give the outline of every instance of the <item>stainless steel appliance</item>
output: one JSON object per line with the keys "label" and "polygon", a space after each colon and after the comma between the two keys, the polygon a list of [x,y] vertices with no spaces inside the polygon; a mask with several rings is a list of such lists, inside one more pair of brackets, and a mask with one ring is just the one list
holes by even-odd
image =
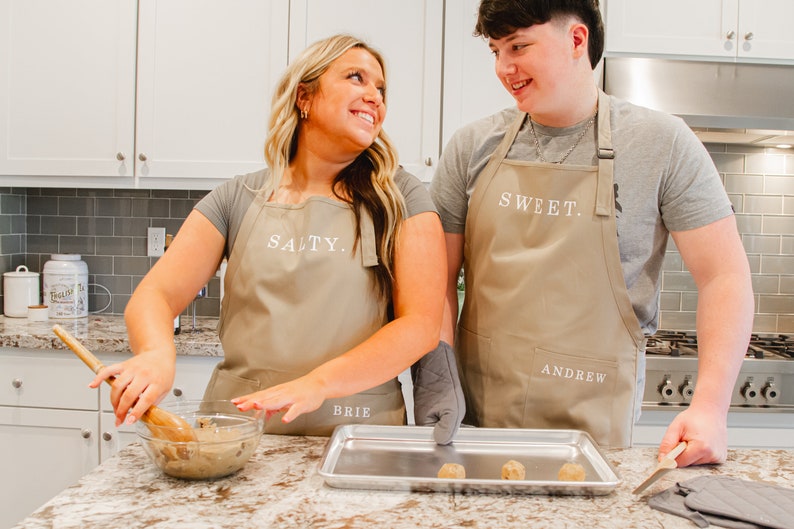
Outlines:
{"label": "stainless steel appliance", "polygon": [[[731,411],[788,412],[794,412],[794,335],[782,334],[752,335],[752,337],[733,391]],[[694,332],[674,331],[660,331],[648,339],[646,347],[646,384],[643,400],[643,409],[676,409],[689,404],[697,383],[697,363],[698,343]]]}
{"label": "stainless steel appliance", "polygon": [[[778,144],[794,144],[791,133],[794,129],[794,100],[791,96],[794,85],[794,67],[786,65],[693,61],[630,57],[607,57],[604,61],[604,88],[607,93],[640,105],[680,116],[691,128],[730,129],[733,135],[741,137],[745,131],[746,140],[738,139],[734,143],[746,143],[759,146],[774,146]],[[743,129],[779,129],[775,130],[747,130]]]}

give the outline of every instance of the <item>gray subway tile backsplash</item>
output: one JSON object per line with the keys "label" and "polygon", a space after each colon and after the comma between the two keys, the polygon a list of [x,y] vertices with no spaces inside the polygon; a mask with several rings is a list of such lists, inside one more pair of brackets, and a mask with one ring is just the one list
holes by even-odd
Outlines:
{"label": "gray subway tile backsplash", "polygon": [[[25,263],[32,269],[39,272],[52,253],[80,253],[89,266],[90,282],[102,285],[112,291],[112,303],[107,311],[121,315],[134,289],[157,258],[146,257],[146,227],[163,225],[168,233],[175,234],[197,201],[205,195],[206,191],[128,189],[123,190],[67,188],[49,189],[0,187],[0,264],[5,272]],[[756,309],[754,332],[794,332],[794,177],[794,155],[767,152],[762,148],[716,144],[707,144],[737,214],[737,222],[753,276]],[[660,328],[694,331],[697,293],[694,283],[671,239],[663,266],[660,305]],[[220,286],[216,277],[209,284],[208,297],[197,302],[198,315],[218,316]],[[101,288],[91,287],[89,299],[90,310],[97,310],[107,304],[107,296]]]}
{"label": "gray subway tile backsplash", "polygon": [[[728,145],[707,144],[736,211],[736,220],[748,258],[752,274],[756,311],[753,331],[790,333],[794,332],[794,213],[794,156],[786,154],[766,153],[762,148]],[[679,273],[681,258],[672,244],[668,249],[663,270],[663,296],[675,292],[681,293],[681,306],[678,310],[662,305],[660,328],[694,330],[694,308],[697,297],[694,283]]]}
{"label": "gray subway tile backsplash", "polygon": [[[134,289],[157,259],[146,255],[147,227],[163,226],[169,234],[175,234],[194,205],[207,192],[180,190],[167,191],[135,189],[131,190],[48,188],[0,188],[0,263],[4,271],[12,270],[19,264],[25,264],[33,271],[40,272],[53,253],[78,253],[89,267],[89,310],[98,311],[108,304],[108,294],[99,285],[111,291],[110,304],[105,313],[122,314]],[[219,287],[217,277],[210,282],[209,296],[196,302],[196,313],[202,316],[217,316],[219,312]]]}

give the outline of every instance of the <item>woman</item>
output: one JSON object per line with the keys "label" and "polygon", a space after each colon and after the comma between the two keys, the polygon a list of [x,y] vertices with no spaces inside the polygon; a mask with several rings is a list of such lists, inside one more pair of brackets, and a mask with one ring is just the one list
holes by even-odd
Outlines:
{"label": "woman", "polygon": [[429,195],[418,180],[399,168],[395,151],[381,127],[386,113],[383,57],[360,40],[340,34],[309,46],[287,69],[275,91],[265,153],[269,169],[235,178],[209,193],[188,216],[168,251],[142,280],[124,312],[134,357],[100,371],[91,386],[115,375],[111,398],[118,424],[135,422],[148,407],[162,399],[173,383],[175,367],[172,322],[228,256],[219,333],[225,355],[208,384],[205,399],[231,399],[241,410],[262,409],[270,416],[282,411],[281,421],[267,420],[266,433],[329,435],[337,424],[356,422],[405,424],[405,408],[397,375],[438,345],[445,281],[443,232]]}

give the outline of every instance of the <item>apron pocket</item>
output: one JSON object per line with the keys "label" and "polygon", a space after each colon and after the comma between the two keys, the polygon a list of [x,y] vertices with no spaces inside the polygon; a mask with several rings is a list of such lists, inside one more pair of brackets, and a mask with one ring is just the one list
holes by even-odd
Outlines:
{"label": "apron pocket", "polygon": [[618,370],[617,362],[602,360],[568,354],[557,353],[538,347],[535,351],[525,405],[525,423],[538,428],[573,429],[585,430],[593,436],[599,444],[609,440],[612,426],[612,414]]}
{"label": "apron pocket", "polygon": [[460,366],[461,383],[464,391],[466,414],[463,422],[468,425],[479,426],[486,426],[485,419],[493,421],[493,417],[486,411],[490,405],[499,407],[500,394],[494,394],[493,384],[489,381],[489,362],[491,354],[491,339],[471,331],[460,325],[455,348]]}
{"label": "apron pocket", "polygon": [[227,400],[258,391],[261,387],[258,381],[237,376],[216,366],[204,394],[204,400]]}

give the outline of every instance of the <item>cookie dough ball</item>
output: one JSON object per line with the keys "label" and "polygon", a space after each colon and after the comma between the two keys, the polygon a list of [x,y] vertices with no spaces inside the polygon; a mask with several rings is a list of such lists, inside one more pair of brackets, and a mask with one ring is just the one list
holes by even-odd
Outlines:
{"label": "cookie dough ball", "polygon": [[437,477],[447,479],[464,479],[466,476],[465,472],[465,468],[461,465],[456,463],[447,463],[442,466],[438,472]]}
{"label": "cookie dough ball", "polygon": [[526,472],[525,468],[521,463],[514,460],[510,460],[502,466],[501,473],[501,478],[504,480],[524,480],[526,476]]}
{"label": "cookie dough ball", "polygon": [[585,470],[581,465],[574,463],[564,463],[558,473],[558,480],[563,481],[584,481],[586,476]]}

